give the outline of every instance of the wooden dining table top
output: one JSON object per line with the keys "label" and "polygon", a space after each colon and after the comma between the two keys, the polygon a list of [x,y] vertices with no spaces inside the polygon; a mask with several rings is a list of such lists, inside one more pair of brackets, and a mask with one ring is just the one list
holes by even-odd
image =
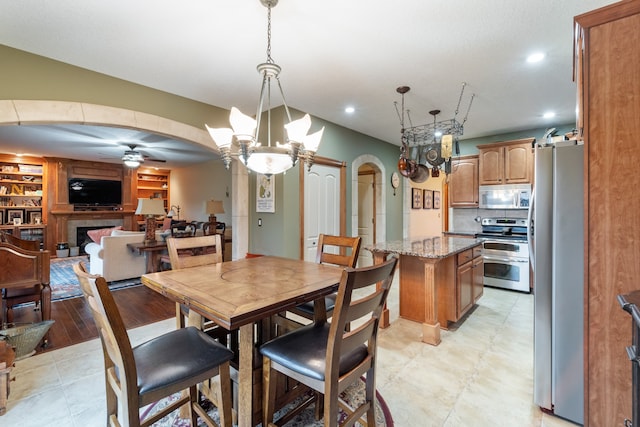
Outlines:
{"label": "wooden dining table top", "polygon": [[336,291],[344,268],[288,258],[268,256],[262,256],[179,270],[172,270],[146,274],[141,277],[141,282],[146,286],[164,295],[172,300],[186,305],[203,316],[214,321],[229,330],[254,322],[305,302],[312,301]]}

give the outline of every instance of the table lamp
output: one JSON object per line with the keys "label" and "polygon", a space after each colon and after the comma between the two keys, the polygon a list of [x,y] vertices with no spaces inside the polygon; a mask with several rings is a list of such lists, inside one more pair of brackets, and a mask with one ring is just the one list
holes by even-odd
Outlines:
{"label": "table lamp", "polygon": [[145,215],[145,233],[144,244],[151,244],[155,243],[155,236],[156,222],[155,217],[159,215],[165,215],[164,206],[164,201],[159,198],[153,199],[139,198],[137,208],[135,212],[136,215]]}
{"label": "table lamp", "polygon": [[220,213],[224,213],[225,211],[224,210],[222,201],[212,200],[210,200],[206,202],[206,213],[209,214],[209,222],[213,223],[217,223],[217,220],[215,214]]}

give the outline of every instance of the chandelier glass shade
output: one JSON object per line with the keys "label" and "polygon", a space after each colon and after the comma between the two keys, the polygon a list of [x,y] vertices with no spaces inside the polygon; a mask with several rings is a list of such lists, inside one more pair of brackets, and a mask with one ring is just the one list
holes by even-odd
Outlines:
{"label": "chandelier glass shade", "polygon": [[[267,61],[258,65],[257,70],[262,76],[262,83],[259,101],[255,118],[244,114],[236,107],[231,108],[229,120],[231,128],[212,128],[205,124],[208,131],[221,154],[225,167],[229,168],[233,157],[237,157],[250,170],[267,175],[279,174],[295,166],[298,160],[305,162],[310,170],[314,162],[314,156],[318,149],[324,128],[312,134],[308,134],[311,124],[310,116],[306,114],[301,119],[293,120],[286,102],[279,78],[281,67],[274,63],[271,57],[271,8],[277,5],[278,0],[260,0],[262,4],[268,8],[268,22]],[[288,121],[284,126],[287,141],[283,143],[271,142],[271,83],[276,83]],[[266,145],[258,141],[263,113],[266,117]]]}

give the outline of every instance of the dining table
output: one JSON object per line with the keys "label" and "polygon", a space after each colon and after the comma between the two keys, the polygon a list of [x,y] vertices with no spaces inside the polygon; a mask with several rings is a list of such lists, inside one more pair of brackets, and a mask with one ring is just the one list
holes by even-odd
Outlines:
{"label": "dining table", "polygon": [[213,321],[229,331],[238,330],[239,347],[237,412],[239,426],[254,426],[261,422],[261,374],[254,375],[254,370],[262,367],[259,352],[255,351],[261,342],[270,338],[269,333],[256,333],[261,329],[256,326],[275,315],[303,303],[314,301],[316,319],[327,318],[323,297],[336,291],[344,268],[295,259],[272,256],[261,256],[202,266],[146,274],[141,277],[142,284],[174,301],[189,307],[189,325],[201,327],[203,318]]}

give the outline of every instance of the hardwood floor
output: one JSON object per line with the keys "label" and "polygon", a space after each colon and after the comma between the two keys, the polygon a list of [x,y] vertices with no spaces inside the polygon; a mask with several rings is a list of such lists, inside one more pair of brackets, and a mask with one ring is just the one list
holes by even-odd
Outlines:
{"label": "hardwood floor", "polygon": [[[89,308],[84,298],[74,298],[66,300],[52,302],[51,317],[55,322],[50,329],[49,344],[45,349],[38,348],[36,354],[49,351],[93,339],[99,336]],[[114,291],[113,294],[127,329],[139,327],[175,316],[175,304],[159,294],[143,286],[137,286]],[[40,313],[35,311],[31,305],[14,309],[14,323],[25,323],[36,322],[40,320]]]}

